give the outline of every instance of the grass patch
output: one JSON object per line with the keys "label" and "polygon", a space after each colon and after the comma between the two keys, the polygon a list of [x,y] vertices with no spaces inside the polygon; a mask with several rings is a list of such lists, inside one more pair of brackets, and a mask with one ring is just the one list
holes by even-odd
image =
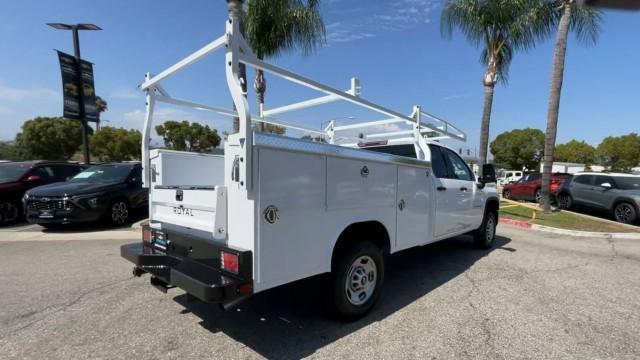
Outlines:
{"label": "grass patch", "polygon": [[635,229],[608,221],[594,219],[588,218],[568,212],[560,211],[549,214],[545,214],[540,211],[536,213],[536,218],[532,221],[532,214],[533,210],[522,206],[512,206],[513,204],[502,201],[500,211],[500,216],[511,219],[528,221],[540,225],[565,229],[572,230],[596,232],[606,232],[635,233],[640,232],[640,229]]}

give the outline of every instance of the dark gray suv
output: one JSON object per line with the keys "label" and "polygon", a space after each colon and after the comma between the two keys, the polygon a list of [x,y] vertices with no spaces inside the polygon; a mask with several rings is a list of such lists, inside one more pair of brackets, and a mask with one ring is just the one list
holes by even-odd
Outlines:
{"label": "dark gray suv", "polygon": [[608,173],[577,173],[572,179],[560,188],[557,197],[559,207],[563,209],[569,209],[576,205],[601,210],[605,210],[611,212],[616,221],[623,223],[632,223],[638,220],[640,204],[640,176],[636,175]]}

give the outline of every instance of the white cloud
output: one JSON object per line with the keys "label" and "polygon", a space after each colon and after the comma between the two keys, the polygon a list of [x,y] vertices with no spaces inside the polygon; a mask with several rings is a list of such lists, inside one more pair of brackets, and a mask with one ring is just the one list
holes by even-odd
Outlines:
{"label": "white cloud", "polygon": [[111,98],[127,100],[134,99],[140,99],[145,96],[142,92],[132,89],[119,89],[111,92],[110,95]]}
{"label": "white cloud", "polygon": [[[373,6],[366,9],[361,9],[357,12],[363,15],[355,16],[350,16],[349,20],[333,22],[326,26],[327,36],[327,41],[329,44],[334,43],[347,42],[374,37],[386,32],[392,32],[408,30],[431,22],[431,13],[441,5],[441,0],[399,0],[391,2],[385,2],[383,6]],[[336,6],[345,6],[342,4]]]}
{"label": "white cloud", "polygon": [[26,101],[60,101],[61,97],[61,93],[57,91],[41,86],[33,86],[24,88],[11,86],[0,82],[0,100],[14,103]]}
{"label": "white cloud", "polygon": [[10,108],[4,106],[0,106],[0,116],[4,116],[13,114],[13,110]]}

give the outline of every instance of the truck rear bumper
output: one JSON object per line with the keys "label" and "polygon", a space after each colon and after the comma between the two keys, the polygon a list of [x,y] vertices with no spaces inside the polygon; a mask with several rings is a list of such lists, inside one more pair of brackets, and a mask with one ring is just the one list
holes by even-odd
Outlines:
{"label": "truck rear bumper", "polygon": [[134,264],[136,273],[148,272],[152,277],[150,282],[157,287],[178,287],[201,300],[207,302],[225,304],[232,303],[241,298],[251,295],[253,291],[251,279],[246,279],[229,274],[219,268],[209,266],[199,259],[185,258],[171,255],[153,248],[151,244],[141,243],[126,244],[121,246],[121,256]]}

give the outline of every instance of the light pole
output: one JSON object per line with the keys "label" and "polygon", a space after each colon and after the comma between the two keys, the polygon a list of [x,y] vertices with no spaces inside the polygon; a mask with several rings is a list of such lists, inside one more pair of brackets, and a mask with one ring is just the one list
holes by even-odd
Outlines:
{"label": "light pole", "polygon": [[78,75],[78,88],[80,89],[79,104],[80,119],[82,126],[83,155],[85,164],[90,164],[88,136],[88,124],[85,117],[84,96],[84,90],[82,82],[82,74],[79,38],[79,30],[93,30],[91,31],[103,30],[95,24],[74,24],[52,23],[48,23],[46,24],[58,30],[72,30],[74,50],[74,55],[76,59],[77,66],[76,70]]}

